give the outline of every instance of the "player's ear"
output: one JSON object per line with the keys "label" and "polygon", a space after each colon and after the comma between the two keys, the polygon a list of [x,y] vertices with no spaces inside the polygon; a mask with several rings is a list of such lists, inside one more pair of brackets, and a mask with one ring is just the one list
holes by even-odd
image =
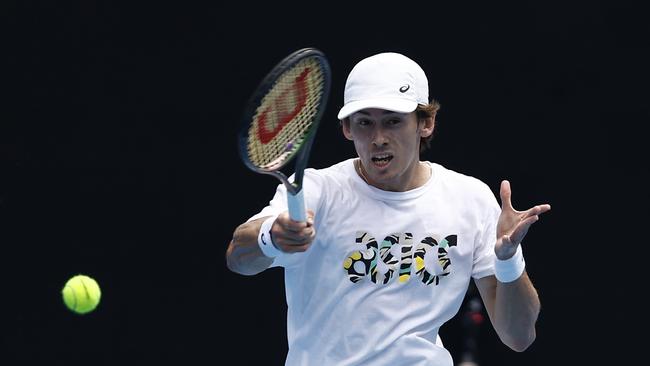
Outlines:
{"label": "player's ear", "polygon": [[433,133],[435,125],[435,118],[436,114],[435,112],[429,117],[420,118],[419,122],[420,124],[420,133],[421,137],[428,137]]}
{"label": "player's ear", "polygon": [[350,122],[349,118],[344,118],[344,119],[340,121],[342,128],[343,133],[346,138],[351,141],[353,140],[352,135],[350,129]]}

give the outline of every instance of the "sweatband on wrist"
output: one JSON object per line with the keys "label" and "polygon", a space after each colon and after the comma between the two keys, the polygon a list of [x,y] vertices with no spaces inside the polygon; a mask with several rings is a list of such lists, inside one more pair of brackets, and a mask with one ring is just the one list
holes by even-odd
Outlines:
{"label": "sweatband on wrist", "polygon": [[525,262],[520,244],[515,253],[512,257],[505,260],[501,260],[495,257],[494,265],[495,275],[498,281],[505,283],[512,282],[516,280],[523,274],[525,267]]}
{"label": "sweatband on wrist", "polygon": [[279,215],[275,215],[268,218],[262,223],[258,236],[258,244],[261,250],[265,256],[270,258],[274,258],[284,253],[276,247],[272,240],[271,233],[271,229],[278,216]]}

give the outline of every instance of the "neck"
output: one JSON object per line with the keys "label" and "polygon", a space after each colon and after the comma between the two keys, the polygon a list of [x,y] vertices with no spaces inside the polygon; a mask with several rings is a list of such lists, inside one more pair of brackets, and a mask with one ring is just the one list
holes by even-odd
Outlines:
{"label": "neck", "polygon": [[[418,161],[411,171],[407,173],[410,177],[406,178],[405,183],[402,185],[396,186],[390,183],[380,183],[370,180],[366,171],[360,159],[356,159],[354,162],[355,169],[357,173],[367,184],[386,191],[393,191],[397,192],[402,191],[406,191],[417,188],[424,185],[429,179],[432,173],[431,167],[424,163]],[[401,178],[405,178],[404,174]]]}

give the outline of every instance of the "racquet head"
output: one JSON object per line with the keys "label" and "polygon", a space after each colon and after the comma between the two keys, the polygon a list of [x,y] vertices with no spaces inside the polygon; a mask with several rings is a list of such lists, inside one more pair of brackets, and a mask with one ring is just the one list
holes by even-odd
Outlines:
{"label": "racquet head", "polygon": [[[239,154],[246,166],[258,173],[275,175],[286,185],[288,190],[294,194],[301,189],[302,177],[313,139],[326,104],[331,82],[331,74],[329,64],[323,53],[315,48],[305,48],[294,52],[277,64],[265,77],[252,95],[245,110],[239,135]],[[280,170],[297,156],[295,168],[294,182],[290,183],[287,178]]]}

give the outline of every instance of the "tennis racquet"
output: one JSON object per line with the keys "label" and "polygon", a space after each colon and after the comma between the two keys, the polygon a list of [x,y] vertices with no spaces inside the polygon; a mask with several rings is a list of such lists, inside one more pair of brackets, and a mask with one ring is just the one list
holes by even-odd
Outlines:
{"label": "tennis racquet", "polygon": [[[313,140],[328,99],[331,81],[331,73],[328,61],[322,52],[314,48],[304,48],[291,53],[275,66],[265,77],[252,95],[246,106],[238,139],[240,156],[247,167],[257,173],[274,175],[286,186],[288,210],[292,220],[306,222],[306,213],[302,186],[304,173]],[[281,170],[295,158],[294,177],[292,183]]]}

